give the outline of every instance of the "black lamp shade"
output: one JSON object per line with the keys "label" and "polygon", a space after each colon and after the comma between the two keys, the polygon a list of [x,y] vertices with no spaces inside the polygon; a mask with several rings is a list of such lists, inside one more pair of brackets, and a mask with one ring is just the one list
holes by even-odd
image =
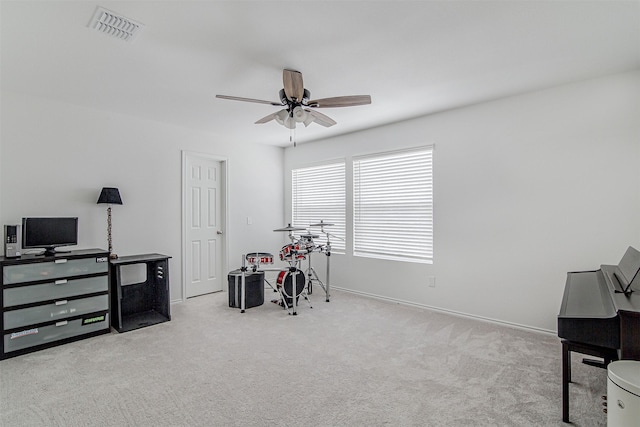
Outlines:
{"label": "black lamp shade", "polygon": [[97,204],[117,204],[122,205],[122,202],[118,188],[108,187],[104,187],[101,191]]}

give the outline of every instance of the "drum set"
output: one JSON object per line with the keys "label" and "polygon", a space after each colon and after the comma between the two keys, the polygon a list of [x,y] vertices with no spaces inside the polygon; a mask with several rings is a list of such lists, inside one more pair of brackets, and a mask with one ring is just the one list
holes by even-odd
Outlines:
{"label": "drum set", "polygon": [[[305,228],[293,226],[289,224],[283,228],[272,230],[276,232],[288,232],[290,243],[283,246],[279,252],[279,260],[289,263],[289,267],[287,269],[263,267],[274,263],[274,257],[271,253],[263,252],[253,252],[242,256],[241,281],[240,309],[244,314],[246,293],[245,282],[245,275],[247,271],[258,272],[278,272],[275,287],[265,278],[265,282],[279,295],[279,303],[291,315],[297,315],[298,297],[303,297],[312,309],[309,296],[312,292],[314,281],[325,291],[326,302],[330,302],[330,264],[331,246],[330,239],[332,235],[324,229],[333,225],[322,220],[318,223],[312,224],[308,227],[320,227],[320,232],[326,236],[326,244],[316,244],[315,239],[319,239],[320,235],[312,234]],[[313,253],[321,253],[327,257],[326,266],[326,283],[321,281],[311,263],[311,257]],[[308,263],[306,270],[302,272],[302,264],[305,259]],[[295,232],[306,232],[297,236]]]}

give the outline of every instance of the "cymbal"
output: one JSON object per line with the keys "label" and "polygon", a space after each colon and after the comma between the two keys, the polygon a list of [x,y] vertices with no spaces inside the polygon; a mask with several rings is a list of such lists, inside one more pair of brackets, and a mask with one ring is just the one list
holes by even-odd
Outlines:
{"label": "cymbal", "polygon": [[334,226],[335,224],[328,223],[324,223],[322,220],[320,223],[312,224],[309,226],[313,227],[330,226]]}
{"label": "cymbal", "polygon": [[272,230],[276,232],[283,231],[297,231],[306,230],[306,228],[300,227],[291,226],[291,224],[288,224],[288,226],[283,228],[277,229]]}

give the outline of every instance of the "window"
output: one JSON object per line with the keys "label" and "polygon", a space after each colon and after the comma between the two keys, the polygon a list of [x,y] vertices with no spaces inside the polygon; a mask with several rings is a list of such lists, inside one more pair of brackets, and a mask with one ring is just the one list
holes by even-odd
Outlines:
{"label": "window", "polygon": [[354,190],[354,255],[377,258],[430,263],[433,259],[433,187],[432,162],[433,146],[417,150],[389,153],[356,158],[353,162]]}
{"label": "window", "polygon": [[311,233],[320,235],[320,239],[313,239],[317,243],[326,243],[326,234],[320,234],[320,227],[308,227],[312,224],[316,224],[322,221],[334,226],[324,227],[324,231],[331,234],[331,244],[332,252],[345,253],[345,205],[346,201],[345,190],[345,162],[319,166],[292,170],[292,225],[308,228]]}

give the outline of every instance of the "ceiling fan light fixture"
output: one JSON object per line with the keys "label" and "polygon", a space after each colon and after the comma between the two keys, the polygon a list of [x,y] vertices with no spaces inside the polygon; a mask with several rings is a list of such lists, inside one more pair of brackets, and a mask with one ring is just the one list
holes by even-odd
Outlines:
{"label": "ceiling fan light fixture", "polygon": [[275,121],[279,124],[289,129],[295,129],[296,125],[296,120],[290,113],[288,109],[284,109],[277,112],[274,117]]}
{"label": "ceiling fan light fixture", "polygon": [[283,125],[284,125],[285,120],[287,119],[289,115],[287,110],[286,109],[282,109],[284,110],[280,110],[275,116],[275,119],[278,124]]}
{"label": "ceiling fan light fixture", "polygon": [[308,117],[308,113],[299,106],[296,106],[293,110],[292,115],[296,122],[301,123],[299,122],[304,122],[307,118]]}
{"label": "ceiling fan light fixture", "polygon": [[289,129],[295,129],[296,125],[296,121],[293,117],[289,116],[284,120],[284,126],[288,128]]}

